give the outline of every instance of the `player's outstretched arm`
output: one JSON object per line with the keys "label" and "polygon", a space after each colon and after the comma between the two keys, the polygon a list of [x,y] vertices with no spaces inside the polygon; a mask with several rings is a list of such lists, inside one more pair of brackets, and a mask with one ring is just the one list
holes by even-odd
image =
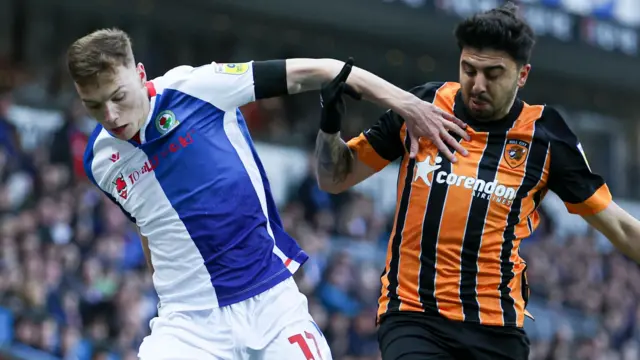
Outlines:
{"label": "player's outstretched arm", "polygon": [[621,208],[612,200],[612,196],[603,178],[591,170],[586,156],[578,139],[566,123],[561,113],[550,106],[546,106],[539,122],[538,128],[544,128],[546,134],[550,135],[550,163],[548,185],[549,189],[555,192],[564,202],[569,212],[580,216],[609,239],[615,247],[634,260],[640,263],[640,222]]}
{"label": "player's outstretched arm", "polygon": [[347,77],[343,80],[354,93],[378,105],[394,111],[406,121],[410,143],[410,157],[417,156],[420,137],[432,141],[444,156],[455,162],[455,157],[447,145],[451,146],[458,155],[467,156],[467,151],[448,132],[454,132],[468,140],[468,136],[464,130],[466,126],[463,122],[433,105],[420,99],[414,95],[395,86],[375,75],[362,69],[352,67],[353,59],[345,63],[332,59],[289,59],[285,60],[254,61],[249,63],[227,64],[214,63],[196,68],[187,66],[177,67],[165,76],[175,78],[184,88],[226,111],[234,111],[238,107],[253,101],[267,98],[321,89],[322,85],[329,82],[348,67]]}
{"label": "player's outstretched arm", "polygon": [[614,202],[611,202],[607,208],[595,215],[583,216],[586,221],[608,238],[615,247],[627,256],[639,263],[640,263],[640,222],[624,210]]}
{"label": "player's outstretched arm", "polygon": [[[321,88],[321,101],[322,107],[320,128],[316,141],[315,155],[316,159],[316,174],[319,186],[322,190],[332,193],[340,193],[366,179],[400,156],[404,151],[403,145],[398,141],[400,137],[399,132],[402,126],[402,122],[392,116],[392,112],[387,112],[374,127],[368,130],[366,136],[363,134],[345,144],[340,135],[341,118],[345,109],[344,101],[342,97],[343,92],[359,100],[360,95],[345,83],[351,71],[352,59],[350,59],[336,77]],[[371,140],[376,144],[375,150],[372,145]]]}
{"label": "player's outstretched arm", "polygon": [[325,84],[336,78],[348,64],[348,73],[344,80],[354,91],[362,95],[365,100],[375,103],[383,107],[405,112],[407,108],[415,107],[420,100],[408,92],[397,87],[377,76],[363,69],[353,66],[353,59],[346,63],[333,59],[286,59],[287,83],[289,94],[318,90]]}
{"label": "player's outstretched arm", "polygon": [[431,104],[420,99],[414,95],[393,85],[385,80],[365,70],[352,66],[354,60],[350,59],[347,63],[332,59],[286,59],[287,87],[290,94],[320,89],[322,85],[347,73],[342,82],[346,83],[353,92],[361,94],[364,99],[381,106],[392,110],[406,120],[409,136],[411,140],[410,157],[415,157],[418,151],[419,137],[423,137],[433,142],[443,155],[453,162],[458,161],[447,145],[451,146],[457,154],[467,155],[467,151],[448,132],[453,132],[468,140],[468,135],[463,129],[467,127],[462,121]]}

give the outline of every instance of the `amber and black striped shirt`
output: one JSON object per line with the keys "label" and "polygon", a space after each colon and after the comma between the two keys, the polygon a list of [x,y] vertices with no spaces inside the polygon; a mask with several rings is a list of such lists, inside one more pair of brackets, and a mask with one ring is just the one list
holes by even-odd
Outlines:
{"label": "amber and black striped shirt", "polygon": [[603,179],[590,170],[578,140],[557,111],[548,106],[529,105],[518,99],[508,115],[502,120],[481,123],[470,117],[462,104],[459,83],[427,83],[412,90],[414,94],[467,122],[471,141],[460,140],[470,154],[452,165],[429,141],[421,140],[419,153],[415,160],[408,157],[409,140],[403,119],[391,111],[383,115],[375,125],[347,144],[356,152],[358,159],[378,171],[394,160],[402,158],[398,180],[395,224],[389,241],[386,265],[382,277],[382,289],[377,317],[396,311],[436,312],[449,319],[498,326],[523,326],[529,292],[525,273],[527,264],[519,255],[519,246],[522,239],[529,237],[539,224],[537,209],[548,190],[554,191],[564,202],[571,213],[587,215],[602,211],[611,201],[611,195]]}

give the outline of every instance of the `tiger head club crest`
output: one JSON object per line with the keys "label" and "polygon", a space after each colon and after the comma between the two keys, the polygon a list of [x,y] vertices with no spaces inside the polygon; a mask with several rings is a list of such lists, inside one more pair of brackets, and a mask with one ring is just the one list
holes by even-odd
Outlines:
{"label": "tiger head club crest", "polygon": [[529,144],[528,142],[516,139],[508,139],[504,152],[504,158],[506,163],[512,168],[516,168],[522,165],[525,161],[527,157],[527,153],[529,149]]}
{"label": "tiger head club crest", "polygon": [[179,122],[173,112],[168,110],[165,110],[158,114],[156,118],[155,123],[156,128],[161,135],[165,134],[179,124]]}

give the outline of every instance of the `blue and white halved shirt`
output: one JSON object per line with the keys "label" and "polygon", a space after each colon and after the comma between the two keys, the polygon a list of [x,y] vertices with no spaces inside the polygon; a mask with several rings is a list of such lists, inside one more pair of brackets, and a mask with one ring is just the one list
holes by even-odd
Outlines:
{"label": "blue and white halved shirt", "polygon": [[151,112],[140,132],[140,143],[123,141],[111,136],[101,125],[97,126],[90,139],[85,155],[85,169],[91,181],[107,194],[139,228],[142,235],[148,237],[152,264],[154,268],[153,282],[163,308],[169,311],[213,308],[243,301],[269,289],[291,276],[309,258],[284,230],[270,188],[265,172],[238,107],[261,98],[286,94],[286,72],[283,60],[237,64],[210,64],[200,67],[180,66],[149,82],[151,101]]}

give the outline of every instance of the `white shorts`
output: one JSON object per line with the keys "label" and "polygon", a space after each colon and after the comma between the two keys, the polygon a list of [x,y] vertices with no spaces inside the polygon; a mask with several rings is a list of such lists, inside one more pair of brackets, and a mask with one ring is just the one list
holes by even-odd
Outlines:
{"label": "white shorts", "polygon": [[289,278],[271,289],[250,299],[228,306],[207,310],[161,313],[150,322],[151,334],[145,338],[139,350],[138,356],[142,360],[308,360],[332,360],[331,352],[324,336],[313,320],[308,310],[307,299],[298,289],[293,279]]}

